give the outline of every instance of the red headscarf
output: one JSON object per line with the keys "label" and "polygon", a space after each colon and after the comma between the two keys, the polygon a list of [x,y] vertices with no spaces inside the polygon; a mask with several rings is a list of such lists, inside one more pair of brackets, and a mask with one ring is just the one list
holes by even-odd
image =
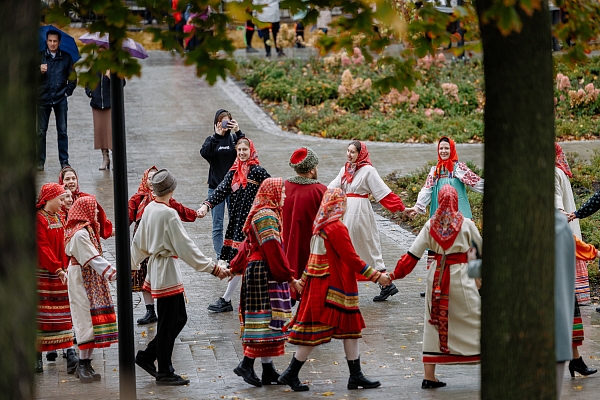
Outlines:
{"label": "red headscarf", "polygon": [[80,192],[78,176],[76,172],[72,167],[68,166],[66,166],[60,171],[59,176],[59,184],[63,186],[65,186],[64,179],[64,175],[68,172],[73,172],[77,180],[77,184],[75,189],[72,193],[74,201],[83,193]]}
{"label": "red headscarf", "polygon": [[145,207],[151,202],[155,199],[155,195],[152,190],[148,187],[149,179],[149,173],[154,170],[154,171],[158,171],[157,166],[152,166],[144,172],[140,185],[139,185],[137,193],[141,195],[142,199],[139,204],[136,213],[135,218],[136,222],[140,220],[143,214]]}
{"label": "red headscarf", "polygon": [[[456,151],[456,147],[455,142],[450,138],[445,136],[439,139],[437,150],[438,148],[438,161],[435,172],[434,176],[439,177],[444,169],[450,173],[453,172],[454,163],[458,161],[458,156]],[[450,155],[448,159],[442,160],[439,154],[439,148],[441,143],[447,140],[450,146]]]}
{"label": "red headscarf", "polygon": [[345,166],[345,170],[341,180],[342,180],[342,183],[351,183],[354,175],[358,170],[364,166],[368,165],[372,165],[367,148],[366,144],[360,140],[360,149],[359,153],[355,162],[346,162]]}
{"label": "red headscarf", "polygon": [[338,188],[330,188],[325,191],[321,204],[316,216],[313,226],[313,235],[317,234],[323,227],[333,222],[342,218],[346,210],[346,196],[342,190]]}
{"label": "red headscarf", "polygon": [[257,152],[251,140],[244,137],[237,142],[239,145],[244,139],[248,142],[250,150],[250,154],[248,159],[245,161],[241,161],[237,156],[233,165],[230,169],[230,171],[235,171],[232,181],[231,188],[233,192],[237,191],[240,187],[246,188],[247,184],[247,178],[251,165],[259,165],[259,161]]}
{"label": "red headscarf", "polygon": [[562,148],[558,143],[555,143],[555,151],[556,155],[555,162],[556,167],[557,167],[563,171],[569,178],[572,178],[573,176],[568,163],[566,157]]}
{"label": "red headscarf", "polygon": [[100,240],[100,227],[96,217],[96,211],[98,206],[94,196],[82,196],[74,202],[68,214],[67,224],[65,230],[65,245],[72,239],[76,232],[84,228],[86,228],[90,234],[90,237],[99,252],[101,253]]}
{"label": "red headscarf", "polygon": [[445,250],[451,247],[460,231],[464,218],[458,207],[458,194],[455,188],[447,184],[440,189],[438,196],[438,207],[434,215],[430,221],[430,233],[434,240]]}
{"label": "red headscarf", "polygon": [[48,183],[43,185],[40,191],[36,205],[36,209],[40,209],[40,208],[44,207],[47,202],[48,201],[60,196],[66,192],[63,186],[57,183]]}
{"label": "red headscarf", "polygon": [[246,220],[243,230],[249,238],[252,225],[252,220],[255,214],[260,211],[266,209],[270,209],[277,215],[280,225],[282,224],[281,212],[282,210],[281,202],[283,187],[283,182],[282,178],[268,178],[262,182],[256,195],[251,209]]}

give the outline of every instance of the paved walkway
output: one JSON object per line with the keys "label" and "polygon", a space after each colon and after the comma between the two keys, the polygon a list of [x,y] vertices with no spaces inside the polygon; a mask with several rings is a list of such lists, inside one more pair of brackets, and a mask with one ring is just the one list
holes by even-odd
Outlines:
{"label": "paved walkway", "polygon": [[[173,358],[176,371],[191,379],[191,385],[177,388],[158,387],[144,371],[137,369],[137,392],[140,399],[188,399],[303,399],[330,394],[333,399],[384,399],[395,398],[418,399],[479,399],[480,366],[447,366],[438,368],[439,377],[450,385],[446,388],[435,391],[421,391],[420,386],[422,375],[421,353],[424,300],[417,294],[425,288],[426,271],[422,262],[412,274],[397,283],[401,293],[382,304],[370,301],[379,290],[371,283],[360,283],[360,306],[367,325],[360,344],[364,371],[368,376],[382,380],[382,388],[365,391],[347,391],[346,384],[348,373],[341,342],[335,341],[316,349],[301,373],[301,379],[309,382],[311,392],[294,394],[284,387],[253,388],[246,384],[231,371],[243,356],[240,340],[237,313],[211,314],[205,308],[225,291],[226,284],[207,274],[198,273],[186,266],[182,267],[188,301],[187,308],[189,320],[176,344]],[[231,81],[211,87],[196,78],[194,70],[166,53],[153,52],[143,63],[143,78],[129,81],[125,88],[129,193],[134,194],[144,170],[152,165],[169,168],[179,180],[175,197],[184,204],[196,208],[206,198],[208,166],[198,153],[205,138],[211,134],[214,113],[219,107],[230,110],[245,133],[255,141],[262,164],[273,176],[289,176],[294,173],[286,164],[291,151],[302,145],[310,145],[321,156],[320,179],[326,183],[333,179],[344,163],[346,142],[293,135],[283,132]],[[79,87],[69,102],[70,163],[79,173],[81,190],[96,195],[110,217],[114,217],[112,172],[97,171],[101,161],[100,150],[93,150],[92,117],[88,99]],[[93,365],[103,376],[102,381],[82,386],[73,375],[67,375],[64,361],[59,358],[57,365],[46,364],[44,373],[36,375],[37,396],[41,399],[118,398],[118,347],[114,346],[95,353]],[[395,171],[406,174],[436,158],[434,146],[370,143],[371,159],[382,175]],[[407,250],[414,236],[385,219],[378,217],[384,260],[390,267]],[[587,336],[582,351],[588,364],[600,367],[600,314],[594,312],[592,307],[582,307]],[[587,378],[572,380],[565,375],[565,398],[596,399],[600,386],[600,374]],[[203,252],[213,254],[211,239],[211,219],[207,218],[193,223],[185,224],[187,231]],[[47,171],[38,174],[38,184],[56,180],[59,170],[53,124],[49,130]],[[459,145],[460,158],[482,165],[483,145]],[[154,334],[155,326],[135,327],[136,348],[142,348]],[[565,143],[565,150],[584,152],[600,147],[600,142]],[[273,360],[280,371],[285,368],[295,347],[288,345],[285,356]],[[133,294],[135,319],[141,317],[145,312],[141,296]],[[107,259],[114,260],[114,239],[104,242]],[[239,300],[234,297],[234,309]]]}

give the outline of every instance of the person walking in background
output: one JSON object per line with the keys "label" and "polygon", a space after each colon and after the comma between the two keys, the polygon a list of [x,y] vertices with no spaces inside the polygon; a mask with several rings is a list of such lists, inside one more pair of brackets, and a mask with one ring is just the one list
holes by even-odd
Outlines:
{"label": "person walking in background", "polygon": [[77,79],[72,58],[67,52],[61,51],[60,46],[62,34],[55,30],[48,30],[46,34],[46,49],[40,54],[41,60],[40,70],[41,74],[38,101],[38,139],[37,143],[38,171],[43,171],[46,159],[46,136],[51,112],[54,111],[56,122],[58,142],[59,161],[62,169],[69,165],[67,123],[67,116],[68,106],[67,97],[72,95],[77,83]]}
{"label": "person walking in background", "polygon": [[318,9],[319,13],[316,24],[316,28],[326,34],[327,34],[330,28],[329,24],[330,25],[332,21],[332,17],[331,10],[329,9],[324,8],[320,8]]}
{"label": "person walking in background", "polygon": [[[559,144],[555,142],[555,190],[554,203],[556,208],[567,215],[576,211],[576,207],[573,192],[569,178],[573,177],[564,152]],[[590,304],[591,300],[587,264],[585,260],[576,259],[576,276],[575,291],[577,299],[579,305]],[[581,241],[582,237],[579,221],[573,219],[569,224],[574,235]]]}
{"label": "person walking in background", "polygon": [[[219,109],[216,113],[214,118],[213,135],[206,138],[206,139],[200,150],[200,155],[209,163],[208,188],[208,196],[210,197],[224,178],[236,160],[237,156],[236,144],[239,139],[245,137],[244,133],[240,129],[238,124],[227,110],[223,109]],[[223,245],[223,222],[225,211],[225,204],[230,211],[229,202],[229,196],[223,201],[211,208],[212,224],[212,233],[213,247],[216,254],[216,258],[219,259]]]}
{"label": "person walking in background", "polygon": [[97,348],[105,348],[118,341],[117,326],[115,310],[107,280],[116,281],[116,270],[103,256],[99,232],[99,225],[97,220],[98,206],[94,196],[84,196],[75,201],[69,213],[68,221],[65,230],[65,251],[70,260],[68,272],[68,286],[69,300],[75,333],[80,354],[79,364],[76,371],[76,375],[82,383],[90,383],[101,380],[101,374],[97,373],[91,365],[93,350]]}
{"label": "person walking in background", "polygon": [[[133,236],[138,228],[146,206],[156,198],[152,190],[152,178],[158,170],[154,165],[144,172],[142,179],[137,192],[130,198],[128,203],[130,224],[135,222]],[[150,292],[143,289],[144,282],[147,275],[147,258],[141,262],[139,269],[132,271],[132,292],[142,292],[146,310],[146,314],[141,318],[137,320],[137,325],[146,325],[157,321],[158,319],[155,312],[154,301]],[[184,206],[171,197],[169,201],[169,207],[175,209],[183,222],[194,222],[197,217],[197,212]]]}
{"label": "person walking in background", "polygon": [[482,249],[482,240],[478,230],[473,221],[463,215],[459,208],[459,194],[453,186],[445,183],[438,192],[438,206],[432,218],[428,220],[406,254],[399,260],[394,271],[380,281],[388,278],[389,282],[403,278],[413,271],[422,254],[428,249],[432,250],[434,260],[428,274],[427,281],[423,346],[424,377],[421,388],[428,389],[443,387],[447,384],[436,379],[435,370],[437,364],[471,364],[480,362],[480,333],[481,299],[475,279],[468,277],[468,251],[474,243],[477,248]]}
{"label": "person walking in background", "polygon": [[[301,147],[291,155],[289,165],[296,171],[296,176],[286,179],[284,183],[286,196],[286,200],[283,207],[283,240],[287,259],[296,279],[300,279],[309,260],[313,223],[319,209],[324,192],[328,188],[318,181],[318,155],[311,149],[307,147]],[[292,292],[292,303],[300,299],[298,292]]]}
{"label": "person walking in background", "polygon": [[[110,170],[110,161],[109,150],[112,150],[112,129],[111,110],[110,69],[103,74],[99,72],[97,75],[99,82],[93,90],[87,85],[85,91],[86,95],[91,99],[90,104],[92,111],[94,130],[94,150],[100,149],[102,153],[102,163],[98,170]],[[108,47],[102,46],[97,51],[103,51]],[[126,80],[122,80],[124,86]]]}
{"label": "person walking in background", "polygon": [[[151,291],[153,298],[157,298],[158,320],[155,338],[149,342],[145,349],[137,352],[135,363],[155,378],[157,385],[186,385],[190,381],[175,374],[171,359],[175,341],[187,321],[182,277],[177,259],[181,259],[197,271],[210,273],[222,279],[231,275],[227,268],[221,268],[201,252],[187,234],[176,211],[169,206],[169,202],[177,185],[175,177],[166,169],[162,169],[153,174],[152,185],[156,199],[147,205],[131,246],[131,269],[138,269],[141,262],[149,257],[148,272],[144,285],[145,289]],[[158,360],[158,370],[154,363]]]}
{"label": "person walking in background", "polygon": [[[353,140],[347,147],[347,161],[336,178],[329,184],[327,188],[341,188],[345,192],[348,199],[346,212],[343,221],[347,228],[355,250],[361,259],[381,273],[386,271],[382,255],[378,228],[374,216],[374,212],[369,200],[369,195],[373,196],[375,200],[392,212],[404,211],[405,207],[401,199],[387,186],[371,163],[366,143]],[[384,301],[388,298],[398,293],[398,289],[392,284],[385,287],[380,286],[380,294],[374,297],[372,301]]]}
{"label": "person walking in background", "polygon": [[350,374],[347,389],[368,388],[375,388],[381,385],[379,381],[371,381],[364,376],[361,367],[359,348],[359,340],[366,325],[359,309],[358,286],[355,277],[356,272],[376,283],[383,275],[361,260],[354,250],[347,229],[341,220],[346,210],[346,197],[340,188],[326,189],[313,224],[309,260],[302,276],[302,300],[294,317],[288,326],[290,344],[299,345],[289,365],[279,378],[279,382],[287,384],[295,391],[307,391],[309,387],[301,383],[298,377],[298,373],[315,346],[330,342],[332,338],[342,339]]}
{"label": "person walking in background", "polygon": [[246,52],[249,53],[259,53],[257,52],[259,51],[252,47],[252,41],[254,33],[254,32],[256,28],[255,24],[253,23],[251,19],[247,19],[245,25],[245,30]]}
{"label": "person walking in background", "polygon": [[65,197],[65,188],[57,183],[47,183],[41,188],[36,205],[37,210],[36,221],[36,231],[38,262],[37,273],[37,290],[38,298],[37,321],[38,325],[37,340],[37,356],[35,372],[43,373],[42,351],[48,351],[47,357],[48,361],[55,361],[57,357],[56,349],[66,349],[67,371],[70,374],[74,373],[79,361],[73,348],[73,334],[67,284],[67,271],[68,261],[65,253],[64,236],[64,228],[60,218],[59,213]]}
{"label": "person walking in background", "polygon": [[[297,290],[301,290],[299,281],[295,280],[284,253],[282,237],[282,208],[285,198],[285,189],[281,178],[268,178],[261,185],[245,223],[243,230],[246,235],[246,250],[232,261],[231,272],[237,275],[243,274],[239,311],[244,358],[234,370],[237,375],[243,378],[245,382],[255,386],[277,384],[279,376],[270,358],[283,355],[287,334],[282,331],[286,321],[291,317],[290,285]],[[262,379],[258,379],[254,370],[254,360],[261,357],[262,365]]]}
{"label": "person walking in background", "polygon": [[277,52],[278,56],[285,56],[283,49],[277,46],[277,37],[280,27],[280,11],[279,6],[280,0],[253,0],[253,4],[258,5],[263,5],[262,11],[256,13],[256,18],[261,22],[269,24],[266,27],[260,28],[260,33],[263,39],[267,58],[271,56],[270,34],[270,30],[273,36],[273,44]]}
{"label": "person walking in background", "polygon": [[[264,180],[270,177],[267,171],[260,166],[257,152],[252,142],[248,138],[244,137],[237,141],[236,148],[238,156],[235,162],[220,184],[204,202],[198,211],[199,217],[204,217],[210,209],[224,203],[226,199],[230,198],[230,204],[229,221],[219,258],[220,264],[226,264],[236,256],[238,249],[246,235],[243,231],[244,224],[260,186]],[[208,306],[208,310],[215,312],[222,312],[233,311],[231,298],[241,280],[241,276],[235,276],[229,282],[223,297]]]}

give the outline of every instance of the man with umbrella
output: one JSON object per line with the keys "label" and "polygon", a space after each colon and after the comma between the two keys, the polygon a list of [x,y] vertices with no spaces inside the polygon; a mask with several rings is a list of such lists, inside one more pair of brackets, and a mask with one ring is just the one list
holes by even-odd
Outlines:
{"label": "man with umbrella", "polygon": [[72,95],[77,83],[76,73],[73,66],[74,62],[72,56],[67,52],[60,49],[62,34],[57,30],[48,29],[46,33],[46,47],[41,53],[41,61],[40,70],[41,74],[38,105],[38,144],[37,148],[38,160],[38,170],[43,171],[46,158],[46,135],[51,112],[54,110],[56,121],[58,140],[59,160],[62,168],[69,165],[68,156],[67,115],[68,108],[67,97]]}

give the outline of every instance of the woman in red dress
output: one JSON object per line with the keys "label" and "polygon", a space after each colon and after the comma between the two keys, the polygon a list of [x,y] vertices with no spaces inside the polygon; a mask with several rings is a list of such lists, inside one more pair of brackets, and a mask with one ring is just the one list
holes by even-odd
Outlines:
{"label": "woman in red dress", "polygon": [[67,373],[74,373],[78,362],[73,346],[73,336],[68,294],[66,273],[68,262],[65,252],[64,237],[64,229],[58,214],[61,208],[65,194],[64,186],[56,183],[47,183],[41,189],[36,206],[37,210],[37,249],[38,253],[37,290],[39,298],[37,321],[38,325],[38,351],[35,372],[43,372],[42,351],[54,352],[53,358],[48,357],[49,362],[56,360],[56,349],[67,349]]}
{"label": "woman in red dress", "polygon": [[[90,194],[79,191],[78,177],[75,171],[72,167],[68,166],[61,170],[59,177],[59,184],[66,187],[71,191],[73,202],[75,202],[80,196],[90,196]],[[111,221],[107,217],[105,212],[98,203],[99,214],[98,215],[98,221],[100,224],[100,235],[102,239],[107,239],[113,235],[113,226]]]}
{"label": "woman in red dress", "polygon": [[[139,225],[146,206],[150,203],[155,200],[155,194],[153,193],[151,179],[158,170],[156,166],[152,166],[144,172],[141,182],[136,193],[130,198],[128,203],[130,224],[135,222],[133,234],[135,234]],[[137,320],[137,325],[145,325],[159,321],[155,311],[154,301],[150,292],[144,291],[143,287],[147,273],[147,259],[140,264],[140,269],[132,271],[132,292],[142,292],[146,309],[146,314],[141,318]],[[180,218],[183,222],[194,222],[198,216],[196,211],[184,206],[171,197],[169,201],[169,206],[177,211]]]}
{"label": "woman in red dress", "polygon": [[325,193],[314,223],[310,257],[302,278],[304,285],[302,300],[295,316],[288,326],[290,332],[289,343],[298,345],[298,349],[289,366],[280,376],[279,382],[289,385],[295,391],[305,391],[309,389],[307,385],[302,384],[298,378],[299,371],[315,346],[329,342],[333,338],[342,339],[350,372],[347,389],[368,388],[380,387],[380,382],[367,379],[361,371],[358,341],[365,324],[359,309],[358,289],[355,272],[377,284],[382,274],[367,264],[356,254],[347,229],[341,220],[346,210],[346,196],[340,188],[329,188]]}

